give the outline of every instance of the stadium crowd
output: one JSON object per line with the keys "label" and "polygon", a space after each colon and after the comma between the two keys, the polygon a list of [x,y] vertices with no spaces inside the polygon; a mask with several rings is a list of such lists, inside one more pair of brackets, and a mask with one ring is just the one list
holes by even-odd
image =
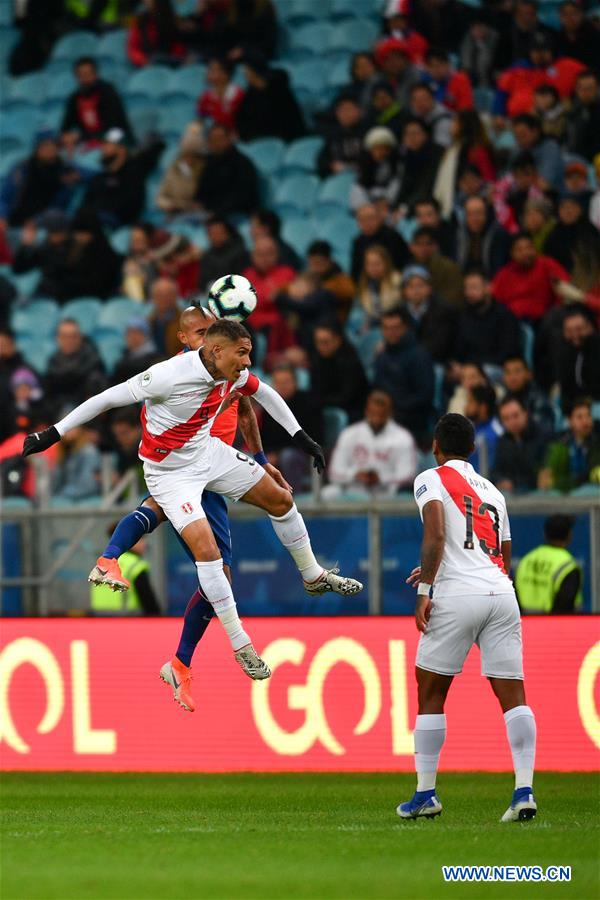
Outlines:
{"label": "stadium crowd", "polygon": [[[455,0],[333,4],[340,14],[323,23],[317,0],[305,0],[296,17],[284,14],[285,0],[210,0],[190,5],[186,16],[169,0],[51,0],[39,15],[32,0],[16,5],[19,36],[9,57],[9,88],[39,70],[52,79],[53,45],[85,30],[99,44],[128,26],[120,66],[186,75],[204,65],[205,81],[182,128],[156,127],[156,104],[137,104],[92,52],[72,56],[75,87],[61,98],[58,126],[37,129],[30,150],[2,171],[0,206],[0,462],[4,494],[34,497],[35,475],[18,457],[25,433],[56,421],[68,408],[180,350],[178,314],[189,303],[204,304],[210,282],[227,272],[243,273],[256,287],[259,305],[247,323],[254,337],[256,365],[284,397],[306,429],[330,453],[328,496],[390,495],[410,489],[416,472],[426,467],[434,419],[445,410],[464,413],[474,422],[477,438],[475,465],[504,491],[600,491],[600,17],[575,0],[550,5],[521,0],[465,4]],[[119,474],[137,464],[138,410],[132,406],[71,434],[49,453],[55,496],[75,501],[99,495],[101,452],[112,452]],[[311,94],[291,70],[312,64],[319,33],[340,34],[355,18],[356,6],[365,17],[364,47],[351,54],[342,38],[332,60],[347,69],[347,81]],[[280,427],[262,417],[264,449],[298,490],[309,489],[309,469]]]}

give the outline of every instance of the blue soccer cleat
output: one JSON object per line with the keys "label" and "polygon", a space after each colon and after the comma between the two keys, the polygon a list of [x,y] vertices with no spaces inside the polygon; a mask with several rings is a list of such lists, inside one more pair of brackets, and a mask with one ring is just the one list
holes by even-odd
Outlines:
{"label": "blue soccer cleat", "polygon": [[442,805],[435,793],[435,789],[423,791],[417,791],[411,800],[398,806],[396,811],[399,816],[404,819],[415,819],[419,817],[432,818],[441,814],[442,810]]}
{"label": "blue soccer cleat", "polygon": [[500,820],[502,822],[526,821],[535,817],[537,812],[537,805],[534,798],[532,787],[523,787],[514,790],[511,804]]}

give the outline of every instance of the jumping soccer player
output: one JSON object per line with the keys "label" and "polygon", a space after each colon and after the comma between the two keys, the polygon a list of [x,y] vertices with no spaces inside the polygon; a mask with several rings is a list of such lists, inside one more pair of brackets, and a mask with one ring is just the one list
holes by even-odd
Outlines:
{"label": "jumping soccer player", "polygon": [[[111,535],[108,545],[90,573],[88,580],[95,584],[104,584],[124,592],[129,586],[121,571],[118,559],[142,538],[168,519],[153,498],[149,495],[138,507],[119,522]],[[191,663],[194,652],[214,615],[213,607],[197,589],[186,606],[180,639],[175,656],[161,668],[161,678],[172,687],[175,700],[187,711],[194,712],[195,706],[191,691]],[[263,451],[257,420],[248,397],[233,400],[229,407],[216,416],[210,434],[233,446],[239,423],[245,441],[254,457],[283,488],[292,490],[277,468],[270,465]],[[212,530],[222,557],[225,574],[231,582],[230,572],[232,552],[226,499],[220,494],[205,490],[202,497],[202,506]],[[181,352],[199,350],[203,345],[206,331],[216,320],[211,312],[201,307],[192,306],[185,309],[180,316],[178,337],[184,348]],[[194,557],[184,540],[175,532],[184,550],[195,565]]]}
{"label": "jumping soccer player", "polygon": [[424,526],[420,567],[415,568],[406,582],[417,586],[416,623],[421,635],[416,660],[416,677],[418,689],[418,712],[414,733],[417,789],[412,799],[396,808],[401,818],[435,817],[443,810],[436,793],[436,777],[439,758],[446,734],[445,701],[454,676],[460,673],[473,643],[480,647],[482,675],[486,676],[502,708],[515,771],[515,788],[510,806],[502,818],[503,822],[528,820],[535,816],[537,808],[532,789],[536,738],[535,716],[525,700],[520,612],[508,573],[511,559],[511,537],[505,499],[498,489],[475,471],[467,461],[474,449],[474,430],[469,420],[459,414],[447,414],[439,420],[434,431],[433,452],[439,467],[422,472],[414,481],[414,494]]}
{"label": "jumping soccer player", "polygon": [[322,473],[325,463],[321,448],[303,430],[282,398],[248,370],[252,345],[248,331],[238,322],[218,319],[207,331],[203,348],[154,365],[150,369],[84,402],[54,426],[26,437],[23,455],[39,452],[56,443],[66,431],[112,408],[144,400],[141,418],[143,435],[139,450],[149,491],[194,554],[200,587],[227,632],[237,661],[250,677],[259,680],[270,677],[270,669],[255,651],[240,621],[231,587],[223,569],[223,560],[201,504],[203,491],[208,489],[262,508],[269,514],[276,534],[295,560],[308,593],[321,594],[331,590],[348,596],[362,590],[362,583],[322,568],[315,559],[305,524],[290,495],[257,463],[209,433],[224,400],[231,394],[254,397],[292,436],[296,444],[314,459],[315,468]]}

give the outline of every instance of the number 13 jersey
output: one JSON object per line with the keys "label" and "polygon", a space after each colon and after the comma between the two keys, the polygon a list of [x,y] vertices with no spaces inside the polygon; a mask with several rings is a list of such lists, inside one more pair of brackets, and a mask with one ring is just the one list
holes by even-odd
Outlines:
{"label": "number 13 jersey", "polygon": [[427,470],[416,477],[414,484],[414,496],[422,518],[425,505],[432,500],[442,501],[444,510],[445,540],[443,558],[435,579],[434,597],[450,597],[467,593],[490,594],[513,592],[513,586],[505,570],[500,545],[511,538],[505,498],[493,484],[478,474],[470,463],[460,460],[450,460],[442,466]]}

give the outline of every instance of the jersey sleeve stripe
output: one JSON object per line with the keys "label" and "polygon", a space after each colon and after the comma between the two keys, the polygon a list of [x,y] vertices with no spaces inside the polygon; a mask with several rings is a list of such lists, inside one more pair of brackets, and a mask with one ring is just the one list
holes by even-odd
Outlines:
{"label": "jersey sleeve stripe", "polygon": [[260,382],[258,378],[254,374],[250,373],[247,379],[245,384],[241,387],[236,388],[236,391],[245,396],[250,396],[254,394],[258,389]]}

